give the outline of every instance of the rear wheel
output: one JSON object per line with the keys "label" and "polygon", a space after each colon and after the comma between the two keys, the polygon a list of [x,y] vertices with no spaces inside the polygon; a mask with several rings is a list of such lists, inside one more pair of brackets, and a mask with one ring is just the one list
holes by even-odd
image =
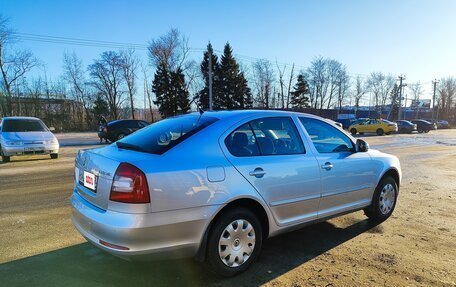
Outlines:
{"label": "rear wheel", "polygon": [[382,136],[384,134],[384,130],[382,129],[377,129],[376,133],[378,136]]}
{"label": "rear wheel", "polygon": [[52,153],[54,154],[50,154],[51,159],[57,159],[58,158],[58,154],[56,153]]}
{"label": "rear wheel", "polygon": [[241,208],[236,208],[225,213],[215,222],[209,234],[207,253],[207,265],[213,272],[219,275],[228,277],[233,276],[244,271],[255,261],[259,254],[261,249],[263,236],[260,222],[253,212],[247,209]]}
{"label": "rear wheel", "polygon": [[371,220],[375,222],[381,222],[387,219],[392,213],[396,205],[398,194],[398,188],[397,184],[393,178],[389,176],[382,178],[376,189],[370,206],[364,210],[366,216]]}
{"label": "rear wheel", "polygon": [[352,135],[356,135],[357,133],[357,132],[356,128],[352,128],[350,131]]}
{"label": "rear wheel", "polygon": [[2,162],[5,163],[10,162],[10,156],[6,156],[2,155]]}

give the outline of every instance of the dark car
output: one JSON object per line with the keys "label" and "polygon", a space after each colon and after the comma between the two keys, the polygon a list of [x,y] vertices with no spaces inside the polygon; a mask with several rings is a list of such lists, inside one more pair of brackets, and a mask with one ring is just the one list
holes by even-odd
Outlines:
{"label": "dark car", "polygon": [[398,132],[401,133],[411,133],[415,131],[417,131],[417,124],[415,124],[409,121],[405,120],[398,120],[396,121],[398,128]]}
{"label": "dark car", "polygon": [[430,131],[431,130],[437,129],[437,126],[434,124],[425,120],[411,120],[412,123],[417,125],[417,131],[420,133],[426,133]]}
{"label": "dark car", "polygon": [[112,142],[119,140],[132,133],[149,125],[149,123],[145,121],[139,120],[116,120],[110,122],[104,127],[102,131],[99,131],[99,137],[107,139]]}
{"label": "dark car", "polygon": [[449,124],[449,122],[445,120],[440,120],[424,119],[427,121],[431,123],[434,123],[437,127],[439,129],[445,129],[450,127]]}

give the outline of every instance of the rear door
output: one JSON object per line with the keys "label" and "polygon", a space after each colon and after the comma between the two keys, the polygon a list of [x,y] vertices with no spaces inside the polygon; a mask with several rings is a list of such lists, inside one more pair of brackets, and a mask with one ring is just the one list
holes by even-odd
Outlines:
{"label": "rear door", "polygon": [[253,120],[239,125],[238,128],[223,137],[221,144],[228,159],[234,166],[255,188],[269,206],[278,224],[284,225],[316,219],[320,197],[320,171],[315,157],[306,151],[309,147],[302,140],[300,132],[296,127],[295,120],[289,116],[281,117],[266,117]]}
{"label": "rear door", "polygon": [[341,131],[330,124],[318,119],[306,117],[299,117],[300,121],[305,129],[310,140],[313,144],[312,148],[317,158],[321,174],[322,196],[318,213],[318,217],[322,218],[360,207],[369,204],[372,197],[376,182],[375,169],[374,163],[367,152],[355,152],[354,144],[348,136]]}

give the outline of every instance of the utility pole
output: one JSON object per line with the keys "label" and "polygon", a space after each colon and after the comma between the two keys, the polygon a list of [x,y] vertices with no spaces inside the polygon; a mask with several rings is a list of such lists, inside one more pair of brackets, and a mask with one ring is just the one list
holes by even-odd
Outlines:
{"label": "utility pole", "polygon": [[435,115],[436,99],[436,85],[440,82],[436,79],[434,79],[432,83],[433,83],[433,100],[432,117],[433,122],[435,119]]}
{"label": "utility pole", "polygon": [[212,49],[209,49],[209,84],[209,111],[213,112],[212,111]]}
{"label": "utility pole", "polygon": [[400,75],[398,78],[400,82],[399,89],[399,99],[398,116],[398,120],[401,120],[402,112],[402,94],[403,84],[403,80],[405,80],[405,76],[404,75]]}

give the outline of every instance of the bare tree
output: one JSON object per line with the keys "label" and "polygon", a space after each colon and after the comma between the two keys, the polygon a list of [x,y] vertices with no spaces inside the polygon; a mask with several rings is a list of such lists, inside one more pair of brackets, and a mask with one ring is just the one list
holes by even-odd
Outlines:
{"label": "bare tree", "polygon": [[[15,83],[28,72],[33,68],[39,65],[39,62],[29,50],[15,50],[11,53],[6,49],[10,47],[13,41],[12,30],[8,25],[8,21],[0,13],[0,70],[2,77],[2,82],[0,87],[2,91],[0,97],[0,105],[3,115],[13,115],[12,96],[12,88]],[[6,96],[6,103],[2,100]]]}
{"label": "bare tree", "polygon": [[135,55],[135,51],[133,49],[129,49],[120,52],[121,67],[122,73],[127,89],[130,101],[131,116],[133,120],[135,118],[134,101],[134,97],[136,93],[136,87],[137,71],[139,64],[139,58]]}
{"label": "bare tree", "polygon": [[419,110],[419,101],[421,96],[423,92],[421,83],[420,82],[416,82],[416,83],[409,84],[408,87],[411,90],[413,98],[413,102],[412,106],[416,109],[416,118],[418,118]]}
{"label": "bare tree", "polygon": [[85,117],[88,126],[90,126],[91,118],[89,110],[92,99],[90,98],[90,94],[88,90],[88,84],[87,86],[85,71],[83,67],[82,60],[74,53],[64,53],[63,58],[63,79],[70,85],[71,93],[76,101],[82,104],[83,111],[76,107],[76,112],[78,120],[82,123]]}
{"label": "bare tree", "polygon": [[438,91],[439,109],[443,113],[443,117],[448,117],[451,109],[456,101],[456,78],[452,77],[448,77],[440,80],[440,83]]}
{"label": "bare tree", "polygon": [[157,67],[162,64],[166,66],[168,70],[173,71],[180,69],[184,71],[189,68],[187,60],[190,49],[188,42],[188,38],[181,34],[179,30],[172,28],[168,33],[162,36],[157,39],[152,40],[149,44],[148,51],[149,58],[153,66]]}
{"label": "bare tree", "polygon": [[123,96],[122,85],[124,84],[124,80],[122,76],[122,60],[120,54],[114,51],[102,52],[100,59],[96,59],[93,64],[90,65],[88,69],[92,78],[92,84],[105,98],[110,109],[111,115],[114,119],[118,119],[121,111],[121,106],[124,100]]}
{"label": "bare tree", "polygon": [[293,63],[288,80],[287,92],[286,107],[288,110],[290,103],[292,91],[292,83],[295,77],[294,76],[294,72],[295,64]]}
{"label": "bare tree", "polygon": [[280,66],[277,61],[276,59],[276,64],[278,72],[278,77],[280,89],[280,93],[279,97],[281,104],[281,108],[284,109],[285,107],[285,103],[284,90],[285,86],[284,79],[284,75],[287,67],[288,66],[284,65],[282,70]]}
{"label": "bare tree", "polygon": [[305,77],[309,85],[309,89],[310,93],[309,93],[311,105],[314,109],[322,108],[323,98],[326,93],[325,84],[325,78],[326,62],[323,57],[318,57],[312,60],[310,67],[306,68]]}
{"label": "bare tree", "polygon": [[369,77],[367,83],[369,91],[373,94],[375,102],[375,106],[377,110],[381,110],[385,106],[387,101],[394,86],[395,80],[393,76],[389,75],[385,75],[380,72],[373,72]]}
{"label": "bare tree", "polygon": [[354,90],[355,107],[358,108],[361,100],[364,95],[366,94],[367,90],[365,82],[363,82],[362,78],[359,76],[357,76],[356,79]]}
{"label": "bare tree", "polygon": [[147,73],[147,68],[144,66],[142,66],[143,76],[143,83],[145,102],[147,98],[147,100],[150,114],[151,118],[151,122],[154,122],[153,106],[152,91],[152,82],[149,82],[149,77]]}
{"label": "bare tree", "polygon": [[337,89],[337,104],[338,110],[341,110],[343,103],[348,95],[348,91],[350,87],[350,77],[347,72],[345,66],[341,66],[340,70],[338,72],[336,77]]}
{"label": "bare tree", "polygon": [[275,79],[275,75],[271,64],[268,60],[264,59],[260,59],[253,63],[252,67],[253,69],[253,80],[254,90],[256,91],[255,100],[259,106],[259,107],[267,109],[271,108],[273,100],[271,94],[274,95],[273,88],[273,84]]}

